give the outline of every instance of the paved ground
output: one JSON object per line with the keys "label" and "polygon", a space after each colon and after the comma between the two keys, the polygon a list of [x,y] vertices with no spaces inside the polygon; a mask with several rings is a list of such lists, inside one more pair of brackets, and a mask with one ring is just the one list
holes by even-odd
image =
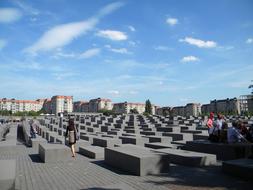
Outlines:
{"label": "paved ground", "polygon": [[81,155],[77,155],[77,158],[68,162],[46,163],[42,163],[32,148],[28,148],[21,143],[18,143],[17,150],[0,151],[0,159],[17,159],[17,167],[15,187],[18,190],[53,190],[88,189],[92,190],[99,189],[125,189],[129,190],[133,189],[140,190],[159,189],[163,190],[174,189],[223,189],[253,189],[253,183],[252,183],[224,175],[221,171],[219,166],[206,168],[195,168],[172,165],[169,173],[165,175],[153,175],[142,177],[135,176],[124,173],[104,165],[102,161],[89,159]]}

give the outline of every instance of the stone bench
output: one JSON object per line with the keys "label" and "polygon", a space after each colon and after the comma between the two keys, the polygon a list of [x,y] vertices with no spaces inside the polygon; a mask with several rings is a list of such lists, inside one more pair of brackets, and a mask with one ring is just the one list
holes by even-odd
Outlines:
{"label": "stone bench", "polygon": [[194,166],[194,167],[215,165],[217,160],[216,159],[216,155],[203,153],[196,152],[183,150],[177,149],[165,148],[167,149],[163,149],[153,150],[156,152],[164,153],[169,155],[170,161],[171,163],[180,164],[178,165]]}
{"label": "stone bench", "polygon": [[242,158],[248,158],[252,153],[253,144],[251,143],[236,143],[232,144],[218,143],[213,143],[207,140],[198,140],[194,141],[190,141],[186,142],[186,144],[182,149],[199,152],[207,153],[216,155],[218,160],[230,160]]}
{"label": "stone bench", "polygon": [[253,181],[253,159],[236,159],[238,160],[234,160],[224,161],[222,164],[222,171],[227,174],[243,178],[249,180]]}
{"label": "stone bench", "polygon": [[103,147],[95,146],[80,146],[79,149],[79,153],[90,158],[97,159],[104,159],[104,149]]}
{"label": "stone bench", "polygon": [[94,137],[93,140],[93,145],[97,146],[106,147],[112,147],[116,144],[122,143],[121,142],[121,140],[116,138],[102,137]]}
{"label": "stone bench", "polygon": [[61,144],[60,144],[42,143],[40,144],[39,145],[39,155],[42,161],[46,163],[49,162],[66,161],[71,159],[71,153],[69,147],[66,146]]}
{"label": "stone bench", "polygon": [[15,184],[16,166],[16,160],[12,159],[10,160],[0,160],[0,189],[3,190],[14,190],[15,188]]}
{"label": "stone bench", "polygon": [[144,176],[150,174],[158,174],[168,172],[169,168],[169,160],[168,155],[161,153],[152,152],[150,149],[133,145],[124,145],[124,146],[109,148],[105,148],[105,163],[111,166],[138,176]]}

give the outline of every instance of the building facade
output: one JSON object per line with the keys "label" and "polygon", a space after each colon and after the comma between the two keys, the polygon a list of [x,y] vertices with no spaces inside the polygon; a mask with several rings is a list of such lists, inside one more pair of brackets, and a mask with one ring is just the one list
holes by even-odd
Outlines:
{"label": "building facade", "polygon": [[[145,111],[145,104],[141,103],[135,103],[124,102],[120,103],[115,103],[113,106],[113,110],[117,113],[123,113],[127,114],[133,112],[131,111],[135,110],[140,114],[144,113]],[[156,107],[155,105],[151,105],[152,107],[152,114],[155,114],[156,112]]]}
{"label": "building facade", "polygon": [[240,110],[242,114],[245,113],[252,113],[253,115],[253,94],[249,95],[241,95],[239,98],[240,106]]}
{"label": "building facade", "polygon": [[12,99],[2,98],[4,99],[0,99],[0,110],[4,110],[11,111],[13,113],[27,111],[36,111],[36,112],[41,110],[43,106],[44,101],[43,99],[39,99],[34,101],[35,100],[20,100]]}
{"label": "building facade", "polygon": [[171,115],[172,107],[160,107],[162,108],[157,108],[156,113],[157,115],[166,116],[170,116]]}
{"label": "building facade", "polygon": [[73,105],[73,112],[89,112],[89,102],[83,101],[76,101],[78,102],[74,102]]}
{"label": "building facade", "polygon": [[52,114],[56,114],[64,112],[72,112],[73,110],[73,96],[66,96],[56,95],[51,98],[51,104]]}
{"label": "building facade", "polygon": [[45,113],[52,114],[53,110],[52,112],[52,108],[51,99],[45,99],[44,103],[43,104],[43,110]]}
{"label": "building facade", "polygon": [[[241,114],[241,108],[243,107],[246,109],[244,104],[241,103],[244,103],[244,100],[242,100],[235,98],[230,98],[232,99],[226,98],[228,99],[216,100],[217,99],[210,101],[210,104],[206,104],[202,105],[201,110],[203,114],[207,114],[211,112],[217,113],[221,113],[227,115]],[[248,107],[248,104],[245,105]]]}
{"label": "building facade", "polygon": [[214,100],[210,102],[212,112],[218,113],[229,114],[233,115],[234,114],[240,114],[240,103],[239,99],[235,98],[230,98],[232,99],[226,98],[228,99],[218,100]]}
{"label": "building facade", "polygon": [[187,116],[194,116],[196,117],[201,115],[201,104],[199,103],[191,103],[187,104],[184,108],[184,115]]}
{"label": "building facade", "polygon": [[179,116],[177,115],[181,116],[185,116],[185,113],[184,106],[176,106],[178,107],[173,107],[171,111],[171,116]]}
{"label": "building facade", "polygon": [[89,107],[88,111],[91,112],[97,112],[101,110],[112,110],[113,107],[112,102],[110,99],[97,98],[95,99],[91,99],[89,102]]}

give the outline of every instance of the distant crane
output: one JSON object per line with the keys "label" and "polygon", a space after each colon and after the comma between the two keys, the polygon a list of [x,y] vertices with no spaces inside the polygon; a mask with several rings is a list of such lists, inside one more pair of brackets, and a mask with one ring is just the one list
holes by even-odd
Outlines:
{"label": "distant crane", "polygon": [[252,88],[252,90],[251,94],[253,94],[253,80],[251,80],[252,84],[250,84],[248,88]]}

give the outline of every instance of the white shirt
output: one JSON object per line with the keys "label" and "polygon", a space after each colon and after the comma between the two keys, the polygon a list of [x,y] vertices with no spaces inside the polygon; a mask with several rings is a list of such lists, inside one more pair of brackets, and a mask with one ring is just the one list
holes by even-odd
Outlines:
{"label": "white shirt", "polygon": [[219,130],[223,129],[222,128],[222,124],[223,120],[221,119],[217,119],[216,122],[216,124]]}

